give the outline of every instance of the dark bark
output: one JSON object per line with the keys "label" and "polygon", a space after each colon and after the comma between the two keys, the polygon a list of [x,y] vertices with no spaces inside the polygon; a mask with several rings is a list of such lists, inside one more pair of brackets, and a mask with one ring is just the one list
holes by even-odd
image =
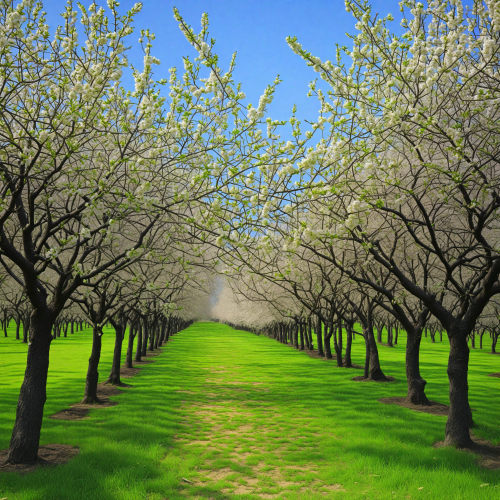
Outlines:
{"label": "dark bark", "polygon": [[350,323],[345,323],[346,334],[347,338],[346,343],[345,357],[344,358],[343,363],[345,367],[350,368],[352,367],[351,353],[352,343],[352,324]]}
{"label": "dark bark", "polygon": [[31,463],[36,461],[38,454],[39,443],[43,417],[43,411],[46,398],[46,385],[49,362],[49,354],[52,337],[53,318],[49,310],[40,307],[33,312],[30,324],[28,355],[24,379],[21,388],[16,411],[16,419],[10,443],[7,462],[11,464],[26,463]]}
{"label": "dark bark", "polygon": [[303,351],[305,346],[303,345],[305,344],[304,339],[304,325],[302,321],[301,321],[296,325],[298,325],[300,338],[300,350],[302,350]]}
{"label": "dark bark", "polygon": [[143,325],[142,334],[143,332],[142,346],[141,355],[146,358],[147,349],[147,345],[149,334],[149,327],[148,320],[145,318],[143,321]]}
{"label": "dark bark", "polygon": [[387,327],[387,342],[388,346],[393,347],[393,328],[391,324],[388,324]]}
{"label": "dark bark", "polygon": [[320,318],[318,318],[317,323],[317,329],[316,334],[318,346],[318,353],[319,355],[324,357],[325,354],[324,354],[322,342],[322,323]]}
{"label": "dark bark", "polygon": [[132,368],[133,366],[132,362],[133,352],[133,343],[135,335],[134,334],[134,326],[130,324],[129,332],[128,343],[125,366],[128,368]]}
{"label": "dark bark", "polygon": [[150,340],[148,349],[150,352],[154,352],[155,340],[156,327],[153,320],[151,327],[149,329],[149,334]]}
{"label": "dark bark", "polygon": [[136,363],[141,361],[142,345],[142,322],[138,322],[137,331],[137,342],[135,358]]}
{"label": "dark bark", "polygon": [[325,323],[324,326],[324,346],[325,356],[328,360],[333,358],[331,350],[331,340],[333,328],[332,329],[332,324],[329,324]]}
{"label": "dark bark", "polygon": [[16,322],[16,340],[20,340],[20,324],[21,322],[19,318]]}
{"label": "dark bark", "polygon": [[371,360],[370,351],[370,343],[368,337],[365,332],[363,336],[365,341],[365,354],[364,375],[364,379],[368,379],[370,375],[370,358]]}
{"label": "dark bark", "polygon": [[416,405],[431,405],[425,394],[425,389],[426,381],[421,377],[419,369],[419,354],[422,335],[421,330],[413,331],[409,330],[407,333],[406,358],[406,372],[408,389],[407,400],[408,401]]}
{"label": "dark bark", "polygon": [[371,326],[369,326],[364,333],[368,336],[368,340],[370,348],[370,379],[375,380],[386,380],[386,377],[382,371],[380,365],[379,357],[378,352],[378,347],[374,337],[373,330]]}
{"label": "dark bark", "polygon": [[113,358],[112,366],[110,374],[107,382],[113,385],[122,385],[120,377],[120,373],[121,357],[123,338],[123,327],[120,321],[110,320],[112,325],[115,330],[115,342]]}
{"label": "dark bark", "polygon": [[312,320],[310,316],[308,319],[307,332],[309,340],[309,349],[312,350],[314,349],[312,333]]}
{"label": "dark bark", "polygon": [[337,367],[343,367],[342,352],[342,324],[340,320],[336,324],[332,323],[331,325],[334,341],[334,348],[336,353]]}
{"label": "dark bark", "polygon": [[83,400],[80,402],[83,404],[92,404],[99,403],[100,401],[97,396],[97,388],[99,375],[98,370],[102,344],[102,330],[96,326],[93,327],[93,340],[91,354],[89,362],[86,380],[85,391]]}
{"label": "dark bark", "polygon": [[473,425],[472,416],[468,400],[468,383],[467,379],[469,355],[469,349],[464,332],[458,331],[450,335],[449,331],[450,348],[450,352],[447,371],[450,385],[450,407],[445,432],[445,446],[455,446],[459,448],[467,448],[472,446],[469,429]]}
{"label": "dark bark", "polygon": [[23,338],[22,343],[28,343],[29,324],[29,322],[25,321],[23,321]]}

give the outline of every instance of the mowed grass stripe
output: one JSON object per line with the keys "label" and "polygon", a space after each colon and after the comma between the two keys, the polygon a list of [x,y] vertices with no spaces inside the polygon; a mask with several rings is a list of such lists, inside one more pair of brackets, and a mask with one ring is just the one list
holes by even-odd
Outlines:
{"label": "mowed grass stripe", "polygon": [[[0,474],[0,499],[76,499],[297,498],[364,498],[493,499],[500,496],[500,473],[479,468],[473,455],[451,449],[433,449],[432,443],[443,438],[446,419],[376,402],[378,398],[405,395],[403,339],[395,349],[380,347],[383,370],[398,380],[391,384],[357,383],[350,380],[359,371],[335,368],[334,363],[318,360],[270,339],[235,330],[216,323],[198,323],[175,336],[152,365],[148,365],[135,377],[126,381],[134,386],[115,398],[120,405],[92,411],[89,419],[76,422],[44,420],[41,444],[56,443],[76,445],[82,452],[65,466],[37,471],[30,475]],[[46,412],[47,416],[81,399],[91,342],[89,331],[53,341]],[[500,380],[486,376],[499,370],[499,357],[473,350],[470,373],[471,405],[475,408],[476,434],[497,443],[500,439],[497,402]],[[4,337],[0,341],[2,361],[0,365],[0,448],[7,448],[15,414],[15,404],[24,369],[26,347]],[[431,345],[426,338],[422,346],[422,374],[428,381],[428,397],[443,403],[448,403],[446,371],[447,343]],[[111,330],[105,333],[100,381],[110,373],[113,335]],[[353,362],[362,363],[363,344],[357,339],[353,352]]]}

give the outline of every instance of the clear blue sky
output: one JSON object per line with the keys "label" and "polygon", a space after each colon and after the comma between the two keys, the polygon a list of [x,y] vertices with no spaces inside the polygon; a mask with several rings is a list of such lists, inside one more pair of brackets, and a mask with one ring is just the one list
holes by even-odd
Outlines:
{"label": "clear blue sky", "polygon": [[[252,103],[255,107],[265,87],[279,74],[283,82],[279,85],[274,102],[270,105],[268,116],[281,120],[290,118],[293,103],[298,104],[297,118],[313,120],[317,117],[319,106],[316,97],[307,98],[308,83],[319,76],[301,58],[293,53],[286,43],[285,36],[296,36],[303,47],[324,60],[334,60],[336,43],[351,46],[350,40],[345,36],[346,32],[355,33],[355,20],[345,9],[343,0],[143,0],[143,9],[136,19],[136,32],[129,39],[132,45],[138,46],[137,41],[141,28],[148,28],[156,34],[155,46],[152,53],[161,60],[161,66],[155,68],[156,78],[168,77],[168,68],[177,66],[179,76],[184,72],[182,56],[189,55],[191,60],[198,55],[181,33],[173,16],[173,6],[177,7],[185,20],[199,33],[202,12],[208,12],[210,24],[210,37],[216,39],[215,51],[219,56],[219,65],[223,70],[227,69],[232,53],[237,52],[236,82],[242,82],[242,89],[247,97],[245,104]],[[61,21],[57,14],[64,10],[65,0],[44,0],[44,8],[49,14],[48,19],[51,30]],[[385,15],[390,12],[398,20],[399,14],[398,0],[372,0],[373,11]],[[141,68],[142,54],[134,49],[129,55],[129,61]],[[135,0],[123,0],[119,8],[124,11],[133,6]],[[105,0],[101,0],[97,3],[107,8]],[[132,88],[132,81],[127,79],[124,83]],[[83,0],[83,5],[90,5],[90,0]],[[394,30],[398,29],[395,21]]]}

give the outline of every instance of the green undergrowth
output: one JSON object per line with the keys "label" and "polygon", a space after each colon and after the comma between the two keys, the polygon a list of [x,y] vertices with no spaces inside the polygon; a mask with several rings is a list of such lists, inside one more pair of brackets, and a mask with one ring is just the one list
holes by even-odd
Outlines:
{"label": "green undergrowth", "polygon": [[[445,418],[377,402],[378,397],[405,396],[404,337],[396,348],[379,347],[383,371],[397,379],[389,384],[351,381],[361,370],[337,368],[334,362],[320,360],[270,339],[213,323],[197,323],[174,337],[155,360],[126,382],[133,386],[113,398],[120,403],[114,407],[92,410],[88,419],[77,421],[44,420],[41,444],[61,443],[80,447],[80,454],[65,465],[37,470],[30,474],[0,473],[0,498],[11,500],[108,500],[247,499],[270,498],[303,499],[500,499],[500,472],[480,468],[474,455],[454,449],[434,449],[431,444],[444,438]],[[91,341],[90,329],[52,342],[46,417],[82,399]],[[498,406],[500,379],[486,376],[500,370],[500,358],[485,351],[472,350],[469,376],[470,398],[476,424],[475,434],[496,444],[500,442]],[[15,415],[15,407],[25,366],[27,346],[13,339],[13,328],[7,338],[0,338],[0,449],[7,449]],[[447,342],[431,344],[429,339],[422,340],[421,369],[430,399],[448,404],[448,386],[446,374]],[[108,329],[103,338],[103,352],[99,370],[101,381],[106,379],[111,367],[114,333]],[[362,339],[358,336],[353,348],[353,361],[361,365],[364,355]]]}

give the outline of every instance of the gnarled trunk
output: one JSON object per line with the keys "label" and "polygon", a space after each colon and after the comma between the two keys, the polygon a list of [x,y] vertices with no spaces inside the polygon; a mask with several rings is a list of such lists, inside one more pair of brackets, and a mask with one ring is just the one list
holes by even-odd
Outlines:
{"label": "gnarled trunk", "polygon": [[49,363],[49,354],[52,337],[51,333],[54,321],[49,310],[42,311],[39,307],[32,315],[30,326],[30,343],[28,349],[27,361],[24,379],[21,388],[16,411],[16,418],[8,453],[7,464],[34,463],[38,456],[39,443],[43,417],[43,411],[46,398],[46,386]]}
{"label": "gnarled trunk", "polygon": [[472,415],[468,399],[468,383],[467,378],[468,372],[469,352],[469,348],[467,344],[467,336],[457,328],[458,332],[448,332],[450,344],[450,351],[447,371],[449,380],[450,407],[445,432],[445,445],[450,446],[455,446],[459,448],[466,448],[472,446],[469,429],[473,424]]}
{"label": "gnarled trunk", "polygon": [[343,363],[345,367],[350,368],[352,367],[351,353],[352,343],[352,326],[349,322],[345,324],[347,340],[346,341],[346,348]]}
{"label": "gnarled trunk", "polygon": [[419,369],[419,352],[421,341],[421,331],[407,331],[406,360],[406,372],[408,389],[407,400],[408,401],[416,405],[431,405],[425,394],[424,388],[425,390],[426,381],[421,377]]}
{"label": "gnarled trunk", "polygon": [[372,380],[386,380],[387,377],[384,374],[381,369],[379,359],[377,343],[376,343],[372,327],[367,327],[364,335],[367,335],[370,348],[370,373],[369,378]]}
{"label": "gnarled trunk", "polygon": [[317,329],[316,333],[318,345],[318,353],[319,355],[324,357],[325,354],[324,354],[322,342],[322,323],[320,319],[318,317],[317,325]]}
{"label": "gnarled trunk", "polygon": [[142,345],[142,326],[141,322],[139,322],[137,328],[137,341],[135,359],[133,359],[137,362],[141,362]]}
{"label": "gnarled trunk", "polygon": [[99,403],[100,401],[97,396],[97,388],[99,375],[98,370],[98,366],[100,358],[102,343],[102,331],[96,326],[93,327],[93,339],[91,355],[89,359],[89,362],[86,381],[84,397],[81,403],[86,404],[92,404]]}
{"label": "gnarled trunk", "polygon": [[134,334],[134,329],[133,325],[130,325],[129,331],[128,344],[126,356],[126,360],[125,364],[126,368],[131,368],[133,367],[132,363],[133,349],[133,343],[135,335]]}
{"label": "gnarled trunk", "polygon": [[149,325],[147,319],[144,319],[143,323],[142,334],[143,332],[142,346],[141,355],[146,358],[147,350],[147,345],[149,333]]}
{"label": "gnarled trunk", "polygon": [[112,324],[115,329],[115,342],[113,358],[112,366],[110,374],[107,382],[113,385],[121,385],[120,373],[121,355],[123,339],[123,327],[121,323],[115,322],[113,320]]}

